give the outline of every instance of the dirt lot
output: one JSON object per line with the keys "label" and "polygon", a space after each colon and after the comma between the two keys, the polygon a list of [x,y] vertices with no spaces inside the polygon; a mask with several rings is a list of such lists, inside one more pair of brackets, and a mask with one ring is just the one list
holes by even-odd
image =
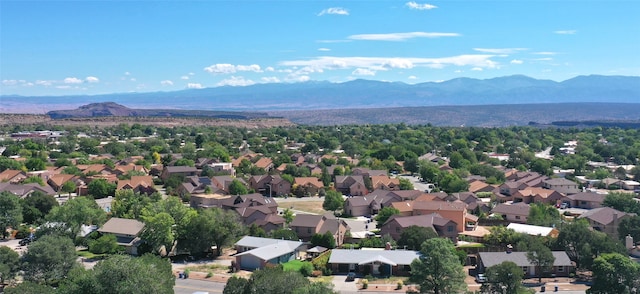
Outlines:
{"label": "dirt lot", "polygon": [[280,208],[285,209],[287,208],[295,210],[308,212],[318,214],[323,214],[328,212],[322,208],[323,198],[311,197],[313,198],[302,198],[304,199],[292,198],[285,199],[283,198],[279,198],[276,200]]}

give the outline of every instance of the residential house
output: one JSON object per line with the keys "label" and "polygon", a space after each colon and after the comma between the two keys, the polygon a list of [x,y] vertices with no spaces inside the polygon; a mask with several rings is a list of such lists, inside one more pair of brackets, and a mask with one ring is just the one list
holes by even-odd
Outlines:
{"label": "residential house", "polygon": [[110,234],[115,235],[118,245],[124,246],[127,253],[132,255],[136,255],[138,254],[137,250],[138,246],[141,242],[139,235],[145,227],[144,223],[133,219],[115,218],[115,217],[108,220],[98,231],[102,234]]}
{"label": "residential house", "polygon": [[601,207],[604,200],[607,195],[594,192],[582,192],[573,194],[563,197],[562,202],[568,203],[570,207],[586,209],[592,209]]}
{"label": "residential house", "polygon": [[274,166],[273,161],[269,158],[265,157],[261,157],[263,158],[258,159],[254,164],[255,167],[264,169],[264,170],[268,172],[274,168]]}
{"label": "residential house", "polygon": [[482,181],[474,180],[469,183],[469,192],[475,193],[482,192],[492,192],[495,188],[495,187],[486,183]]}
{"label": "residential house", "polygon": [[333,235],[336,242],[336,246],[341,246],[344,241],[346,232],[349,230],[348,224],[343,220],[337,218],[328,212],[326,215],[297,214],[294,219],[288,226],[298,235],[296,236],[305,241],[309,241],[314,234],[324,234],[329,231]]}
{"label": "residential house", "polygon": [[143,194],[151,194],[155,192],[154,184],[152,176],[131,176],[131,180],[119,180],[117,184],[117,190],[130,189],[136,192]]}
{"label": "residential house", "polygon": [[382,207],[382,203],[384,203],[390,199],[385,193],[371,193],[364,196],[353,196],[349,197],[345,200],[344,207],[344,212],[348,215],[353,217],[364,216],[369,216],[377,214]]}
{"label": "residential house", "polygon": [[27,178],[27,174],[24,172],[20,170],[12,170],[8,169],[1,172],[0,173],[0,182],[6,182],[10,183],[15,184],[22,182],[23,180]]}
{"label": "residential house", "polygon": [[7,182],[0,182],[0,192],[9,192],[21,198],[25,198],[31,195],[33,192],[38,191],[48,195],[54,196],[57,193],[49,186],[41,186],[37,183],[21,184],[14,184]]}
{"label": "residential house", "polygon": [[[480,252],[479,255],[479,265],[478,263],[479,272],[484,272],[488,268],[495,265],[498,265],[506,261],[514,262],[517,266],[521,267],[526,277],[533,277],[537,276],[536,267],[527,259],[527,252]],[[551,251],[555,259],[552,268],[549,272],[542,274],[553,275],[557,277],[567,277],[576,270],[574,266],[565,251]]]}
{"label": "residential house", "polygon": [[626,190],[635,191],[639,191],[640,189],[640,183],[636,181],[628,180],[623,180],[625,181],[621,181],[621,188]]}
{"label": "residential house", "polygon": [[551,227],[538,226],[525,224],[514,223],[510,223],[507,227],[507,229],[511,229],[518,233],[528,234],[534,236],[540,236],[556,238],[559,233],[558,229]]}
{"label": "residential house", "polygon": [[229,193],[229,187],[233,180],[236,180],[243,184],[246,188],[249,185],[241,178],[237,178],[229,176],[215,176],[211,178],[211,182],[214,186],[220,190],[224,191],[225,193]]}
{"label": "residential house", "polygon": [[459,201],[448,202],[444,201],[417,201],[417,200],[413,202],[413,211],[412,215],[424,215],[436,213],[446,219],[453,221],[456,225],[457,232],[464,232],[468,224],[470,228],[474,227],[478,218],[468,214],[466,207],[467,207],[466,203]]}
{"label": "residential house", "polygon": [[335,189],[340,192],[344,195],[360,196],[368,194],[368,191],[365,185],[363,176],[359,175],[354,175],[350,176],[335,176]]}
{"label": "residential house", "polygon": [[235,247],[238,253],[235,256],[235,266],[237,270],[241,269],[246,270],[254,270],[263,268],[269,264],[275,265],[288,262],[296,259],[300,256],[300,252],[304,249],[304,244],[299,241],[293,241],[246,236],[236,242]]}
{"label": "residential house", "polygon": [[503,203],[499,204],[491,210],[492,214],[498,214],[502,215],[504,220],[511,222],[522,223],[526,223],[529,215],[530,206],[525,203],[521,202],[519,203],[509,204]]}
{"label": "residential house", "polygon": [[363,250],[333,249],[328,262],[333,273],[342,273],[355,272],[364,275],[374,275],[397,276],[409,275],[411,270],[411,263],[421,256],[419,251],[401,250]]}
{"label": "residential house", "polygon": [[66,182],[74,180],[78,178],[74,175],[64,174],[54,174],[49,178],[47,182],[55,192],[61,192],[62,187]]}
{"label": "residential house", "polygon": [[176,188],[176,192],[180,195],[192,194],[210,194],[212,193],[216,194],[221,194],[225,193],[213,185],[211,179],[207,177],[190,176],[184,179],[186,180]]}
{"label": "residential house", "polygon": [[236,171],[231,162],[212,162],[214,163],[209,163],[208,166],[213,170],[215,174],[225,174],[234,177],[236,176]]}
{"label": "residential house", "polygon": [[520,191],[515,192],[512,196],[513,202],[521,202],[529,204],[532,203],[544,203],[554,205],[562,199],[563,195],[557,191],[549,189],[536,187],[528,187]]}
{"label": "residential house", "polygon": [[352,175],[357,176],[369,177],[369,178],[373,176],[387,176],[388,172],[385,170],[372,170],[367,168],[357,167],[352,169]]}
{"label": "residential house", "polygon": [[280,176],[278,175],[258,175],[256,176],[252,176],[249,180],[249,186],[256,191],[265,195],[271,196],[280,196],[287,195],[291,193],[291,184]]}
{"label": "residential house", "polygon": [[588,221],[592,228],[598,231],[604,232],[615,240],[618,240],[618,227],[621,221],[625,218],[630,217],[636,215],[632,213],[627,213],[608,207],[601,207],[593,209],[587,211],[578,217],[578,219],[585,219]]}
{"label": "residential house", "polygon": [[404,230],[412,226],[430,228],[441,237],[449,238],[455,241],[458,235],[457,224],[451,220],[443,217],[437,213],[432,213],[430,214],[408,216],[392,215],[380,228],[380,235],[390,235],[394,240],[398,240]]}
{"label": "residential house", "polygon": [[431,153],[427,153],[417,158],[421,161],[423,160],[435,163],[438,163],[441,159],[441,157],[435,154],[430,152]]}
{"label": "residential house", "polygon": [[578,184],[572,181],[568,180],[564,178],[554,178],[552,179],[548,179],[543,182],[543,187],[547,189],[551,189],[564,194],[575,194],[581,192]]}
{"label": "residential house", "polygon": [[391,191],[400,190],[400,182],[398,178],[391,178],[386,175],[382,175],[380,176],[372,176],[370,177],[373,189],[378,189]]}
{"label": "residential house", "polygon": [[235,210],[238,214],[246,226],[250,226],[255,223],[257,226],[263,228],[267,232],[275,229],[279,229],[283,228],[285,223],[285,219],[272,211],[267,205],[262,205],[254,203],[251,205],[237,207]]}
{"label": "residential house", "polygon": [[198,171],[195,167],[183,166],[165,166],[160,178],[164,181],[175,175],[184,177],[197,176],[198,172]]}
{"label": "residential house", "polygon": [[121,175],[126,174],[130,172],[141,172],[145,174],[149,174],[149,170],[142,165],[128,164],[124,165],[116,165],[113,170],[113,173],[117,175]]}
{"label": "residential house", "polygon": [[318,195],[319,190],[323,188],[324,184],[316,177],[295,177],[294,180],[294,184],[298,189],[302,189],[304,191],[303,196],[305,195],[310,196],[314,195]]}

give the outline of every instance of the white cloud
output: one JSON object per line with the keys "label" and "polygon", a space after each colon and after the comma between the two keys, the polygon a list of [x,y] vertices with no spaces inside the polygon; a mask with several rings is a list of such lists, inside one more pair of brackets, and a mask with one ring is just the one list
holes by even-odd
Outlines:
{"label": "white cloud", "polygon": [[483,68],[479,67],[475,67],[470,70],[474,71],[483,71]]}
{"label": "white cloud", "polygon": [[18,84],[18,80],[2,80],[2,84],[4,85],[11,86],[16,85]]}
{"label": "white cloud", "polygon": [[542,52],[535,52],[532,54],[541,55],[555,55],[559,53],[555,52],[544,51]]}
{"label": "white cloud", "polygon": [[513,64],[523,64],[523,61],[522,60],[514,59],[515,60],[511,60],[510,63]]}
{"label": "white cloud", "polygon": [[67,78],[66,78],[62,81],[66,84],[79,84],[83,82],[83,81],[77,78],[73,77],[69,77]]}
{"label": "white cloud", "polygon": [[316,15],[321,16],[326,14],[335,15],[349,15],[349,14],[348,10],[340,7],[334,7],[326,9],[323,10],[319,13]]}
{"label": "white cloud", "polygon": [[352,75],[359,76],[373,76],[377,73],[374,71],[369,69],[363,68],[356,68],[352,73]]}
{"label": "white cloud", "polygon": [[322,43],[342,43],[351,42],[351,40],[318,40],[315,42]]}
{"label": "white cloud", "polygon": [[407,2],[405,5],[411,9],[420,10],[429,10],[433,9],[438,7],[437,6],[425,3],[424,4],[420,4],[414,1],[410,1],[412,2]]}
{"label": "white cloud", "polygon": [[52,81],[46,80],[36,80],[35,84],[37,85],[46,86],[50,86],[54,83]]}
{"label": "white cloud", "polygon": [[209,73],[220,74],[229,74],[244,71],[258,72],[262,72],[260,66],[256,64],[248,65],[242,65],[222,64],[214,64],[203,69]]}
{"label": "white cloud", "polygon": [[264,83],[280,83],[280,79],[276,77],[262,77],[261,80]]}
{"label": "white cloud", "polygon": [[180,79],[185,80],[189,80],[190,77],[186,75],[184,75],[180,77]]}
{"label": "white cloud", "polygon": [[159,83],[163,86],[172,86],[174,83],[170,80],[164,80]]}
{"label": "white cloud", "polygon": [[130,81],[135,82],[138,80],[135,78],[131,78]]}
{"label": "white cloud", "polygon": [[226,79],[223,80],[216,84],[218,86],[247,86],[255,84],[255,82],[249,79],[245,79],[244,77],[240,76],[231,76],[230,78]]}
{"label": "white cloud", "polygon": [[67,85],[59,85],[61,86],[57,86],[54,88],[63,89],[71,89],[71,86]]}
{"label": "white cloud", "polygon": [[407,78],[410,80],[415,80],[418,78],[416,76],[412,75]]}
{"label": "white cloud", "polygon": [[127,76],[131,75],[131,73],[127,71],[128,72],[126,72],[123,74]]}
{"label": "white cloud", "polygon": [[266,70],[264,71],[269,72],[273,72],[276,70],[272,67],[268,67],[264,69]]}
{"label": "white cloud", "polygon": [[525,48],[473,48],[473,50],[480,52],[486,53],[497,54],[512,54],[521,51],[528,50]]}
{"label": "white cloud", "polygon": [[461,35],[457,33],[426,32],[408,32],[406,33],[400,33],[378,34],[361,34],[348,36],[348,39],[355,40],[360,40],[383,41],[405,41],[409,39],[416,38],[428,38],[451,37],[456,37]]}
{"label": "white cloud", "polygon": [[199,83],[188,83],[187,86],[188,89],[201,89],[204,87]]}
{"label": "white cloud", "polygon": [[462,55],[440,58],[424,58],[406,57],[402,58],[396,57],[336,57],[326,56],[305,60],[296,60],[284,61],[279,64],[284,66],[295,67],[308,67],[317,68],[325,70],[354,69],[360,68],[369,69],[375,71],[382,71],[392,69],[408,69],[418,67],[443,68],[450,65],[457,66],[470,66],[482,68],[496,68],[499,64],[489,59],[495,55],[486,55],[479,54],[475,55]]}
{"label": "white cloud", "polygon": [[288,82],[305,82],[310,80],[310,77],[305,75],[301,76],[297,76],[291,75],[292,76],[288,76],[285,80]]}
{"label": "white cloud", "polygon": [[89,76],[85,78],[85,81],[88,83],[98,83],[99,81],[100,80],[96,77],[92,76]]}
{"label": "white cloud", "polygon": [[550,57],[546,57],[544,58],[538,58],[533,60],[540,61],[550,61],[554,59]]}
{"label": "white cloud", "polygon": [[578,32],[575,30],[557,30],[559,31],[554,31],[555,34],[570,35],[576,34]]}
{"label": "white cloud", "polygon": [[326,51],[324,52],[328,51],[331,51],[331,49],[327,48],[319,48],[316,50],[321,51]]}

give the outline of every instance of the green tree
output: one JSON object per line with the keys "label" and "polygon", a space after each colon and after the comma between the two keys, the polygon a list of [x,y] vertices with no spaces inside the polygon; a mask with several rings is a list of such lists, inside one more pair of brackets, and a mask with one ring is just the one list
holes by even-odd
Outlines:
{"label": "green tree", "polygon": [[101,294],[120,293],[139,293],[143,294],[168,293],[174,293],[173,288],[175,284],[175,277],[172,272],[170,263],[168,259],[162,259],[151,255],[147,255],[137,258],[124,255],[113,255],[96,264],[93,269],[89,270],[80,269],[72,271],[73,275],[67,280],[63,284],[60,288],[60,293],[69,294],[80,294],[87,293],[87,289],[91,289],[91,293]]}
{"label": "green tree", "polygon": [[323,202],[323,209],[330,211],[335,211],[340,209],[343,208],[344,204],[344,200],[342,194],[334,190],[330,190],[326,192],[325,198]]}
{"label": "green tree", "polygon": [[603,202],[603,206],[611,207],[617,210],[629,213],[635,213],[640,215],[640,202],[634,200],[635,195],[632,193],[610,192],[605,198]]}
{"label": "green tree", "polygon": [[78,233],[82,224],[89,225],[95,225],[99,226],[105,223],[107,218],[107,215],[105,211],[101,209],[95,201],[86,197],[81,196],[72,199],[66,202],[65,205],[53,207],[45,219],[49,221],[62,223],[70,229],[70,235],[75,237]]}
{"label": "green tree", "polygon": [[96,254],[101,254],[110,253],[108,254],[116,253],[120,247],[117,242],[115,235],[109,234],[101,236],[99,239],[89,241],[89,252]]}
{"label": "green tree", "polygon": [[22,268],[24,272],[24,279],[28,281],[55,286],[64,279],[68,278],[68,274],[74,267],[78,266],[76,259],[77,257],[75,247],[71,239],[63,236],[47,235],[40,238],[29,245],[29,250],[27,250],[23,256],[23,263]]}
{"label": "green tree", "polygon": [[288,208],[287,208],[283,211],[282,216],[285,220],[285,224],[288,226],[293,220],[295,216],[292,210]]}
{"label": "green tree", "polygon": [[269,267],[254,272],[248,282],[244,293],[271,293],[292,294],[296,289],[305,288],[310,285],[310,281],[297,271],[284,271],[281,266],[277,266],[269,268]]}
{"label": "green tree", "polygon": [[245,195],[249,193],[249,192],[247,188],[242,182],[237,179],[233,179],[231,183],[229,185],[229,194],[232,195]]}
{"label": "green tree", "polygon": [[130,189],[123,189],[116,191],[115,198],[112,203],[111,208],[111,213],[113,217],[125,218],[132,219],[137,219],[141,220],[142,210],[148,205],[153,202],[152,198],[144,194],[141,194]]}
{"label": "green tree", "polygon": [[25,198],[21,199],[21,203],[23,214],[23,221],[28,224],[33,224],[42,222],[46,214],[48,214],[51,209],[59,205],[55,198],[53,196],[45,194],[39,191],[35,191]]}
{"label": "green tree", "polygon": [[554,207],[550,205],[543,203],[530,203],[530,209],[529,214],[527,218],[527,223],[531,225],[543,226],[550,227],[555,227],[561,225],[561,217],[559,211]]}
{"label": "green tree", "polygon": [[517,266],[514,262],[506,261],[500,264],[489,267],[486,271],[487,283],[484,283],[481,288],[481,293],[485,293],[489,294],[496,293],[527,293],[525,288],[522,286],[521,282],[524,274],[521,267]]}
{"label": "green tree", "polygon": [[7,294],[53,294],[58,293],[56,289],[47,285],[43,285],[29,281],[25,281],[12,287],[8,287],[4,288],[4,293]]}
{"label": "green tree", "polygon": [[636,215],[630,217],[626,217],[620,221],[618,228],[619,237],[623,240],[626,236],[630,235],[635,240],[640,240],[640,216]]}
{"label": "green tree", "polygon": [[315,234],[311,236],[310,242],[315,246],[321,246],[327,248],[332,249],[336,247],[336,242],[334,237],[332,233],[328,231],[323,234]]}
{"label": "green tree", "polygon": [[457,257],[453,252],[455,248],[453,244],[449,239],[437,238],[433,238],[424,242],[421,248],[421,258],[414,260],[411,264],[411,274],[409,281],[418,285],[419,293],[432,293],[436,294],[459,293],[464,292],[466,288],[465,279],[465,272]]}
{"label": "green tree", "polygon": [[71,193],[75,192],[77,188],[75,182],[71,181],[67,181],[62,185],[61,190],[62,192],[69,193],[69,196],[71,196]]}
{"label": "green tree", "polygon": [[175,234],[174,229],[175,221],[169,213],[161,212],[160,213],[151,215],[144,215],[143,219],[145,226],[140,236],[147,243],[155,250],[159,253],[164,248],[166,254],[172,250],[175,239]]}
{"label": "green tree", "polygon": [[20,262],[18,253],[6,246],[0,246],[0,285],[4,285],[8,281],[14,279],[16,275],[20,270]]}
{"label": "green tree", "polygon": [[400,211],[396,208],[388,206],[389,207],[383,207],[378,213],[375,218],[378,224],[378,226],[382,226],[391,216],[400,214]]}
{"label": "green tree", "polygon": [[40,186],[45,186],[44,180],[41,177],[37,176],[31,176],[22,181],[22,184],[36,183]]}
{"label": "green tree", "polygon": [[269,237],[274,239],[291,240],[297,240],[299,239],[297,235],[293,230],[286,228],[282,228],[280,229],[276,229],[269,232],[268,235]]}
{"label": "green tree", "polygon": [[414,190],[414,187],[410,180],[403,178],[399,178],[399,184],[400,190]]}
{"label": "green tree", "polygon": [[232,277],[228,279],[227,283],[225,285],[223,292],[223,294],[244,294],[248,289],[247,290],[249,283],[248,279],[236,276],[232,276]]}
{"label": "green tree", "polygon": [[191,255],[200,256],[211,250],[212,246],[216,246],[217,250],[214,251],[214,254],[219,255],[225,247],[230,246],[239,237],[243,235],[245,231],[245,227],[239,219],[237,213],[217,208],[209,208],[211,209],[200,210],[197,215],[189,222],[187,229],[187,233],[181,245],[191,253]]}
{"label": "green tree", "polygon": [[88,193],[95,199],[105,198],[109,196],[113,196],[115,194],[116,186],[114,183],[110,183],[105,179],[94,179],[87,185]]}
{"label": "green tree", "polygon": [[437,233],[433,231],[433,229],[426,227],[422,227],[413,225],[403,230],[397,242],[398,246],[405,247],[409,250],[420,250],[422,243],[427,240],[438,237]]}
{"label": "green tree", "polygon": [[17,228],[22,221],[23,220],[22,209],[19,198],[10,192],[4,191],[0,193],[0,213],[0,230],[2,230],[2,238],[6,238],[7,234],[7,227]]}
{"label": "green tree", "polygon": [[535,270],[538,277],[540,283],[544,272],[548,272],[553,266],[555,259],[552,253],[551,249],[546,246],[540,241],[535,241],[528,244],[527,253],[526,255],[529,262],[535,266]]}
{"label": "green tree", "polygon": [[45,163],[42,159],[33,157],[31,158],[29,158],[25,163],[25,167],[30,171],[38,171],[43,170],[46,168],[46,164]]}
{"label": "green tree", "polygon": [[606,253],[595,259],[593,267],[593,283],[590,289],[587,290],[587,294],[602,294],[625,293],[633,294],[640,292],[640,265],[624,255],[616,253]]}

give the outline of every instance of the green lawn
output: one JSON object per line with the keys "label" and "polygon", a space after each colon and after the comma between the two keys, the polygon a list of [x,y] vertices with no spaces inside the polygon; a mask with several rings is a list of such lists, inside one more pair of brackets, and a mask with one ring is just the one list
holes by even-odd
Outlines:
{"label": "green lawn", "polygon": [[299,272],[301,268],[304,263],[309,263],[309,262],[297,260],[293,260],[283,264],[282,263],[284,271],[294,271]]}
{"label": "green lawn", "polygon": [[79,250],[81,251],[77,251],[77,255],[86,259],[100,259],[107,255],[103,254],[96,254],[92,253],[87,250]]}

